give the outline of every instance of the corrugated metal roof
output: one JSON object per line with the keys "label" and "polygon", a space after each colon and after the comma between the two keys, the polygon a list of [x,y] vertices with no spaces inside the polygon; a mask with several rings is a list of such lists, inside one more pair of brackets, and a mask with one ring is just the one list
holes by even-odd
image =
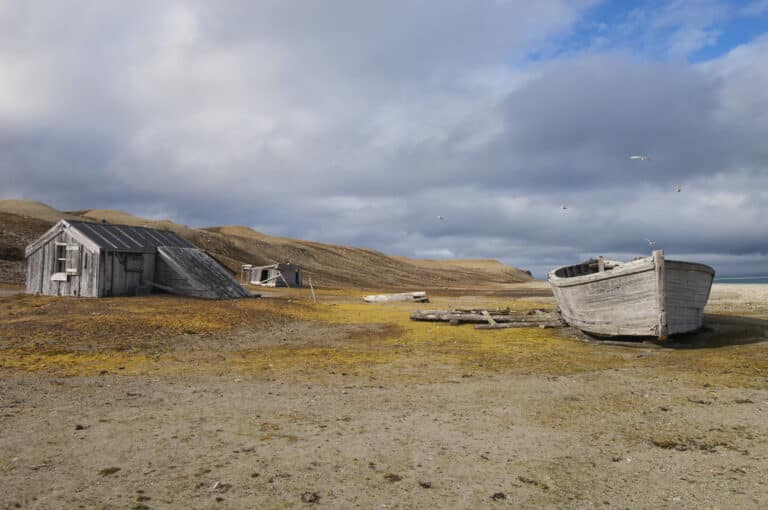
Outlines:
{"label": "corrugated metal roof", "polygon": [[70,225],[86,236],[104,250],[115,251],[154,252],[159,246],[184,247],[195,247],[174,232],[149,228],[105,223],[95,223],[66,220]]}

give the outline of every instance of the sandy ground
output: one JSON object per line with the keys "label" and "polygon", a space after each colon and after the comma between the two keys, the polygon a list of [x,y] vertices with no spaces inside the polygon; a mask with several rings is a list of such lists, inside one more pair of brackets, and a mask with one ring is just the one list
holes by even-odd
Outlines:
{"label": "sandy ground", "polygon": [[[715,285],[708,310],[706,333],[674,341],[672,348],[640,344],[620,346],[587,342],[572,331],[516,330],[487,331],[407,321],[414,304],[360,305],[352,292],[321,292],[321,304],[311,305],[300,291],[288,291],[278,298],[218,304],[174,298],[63,300],[6,295],[0,304],[0,508],[481,508],[766,508],[768,496],[768,285]],[[553,305],[530,285],[530,293],[437,296],[431,307],[504,304],[519,308]]]}

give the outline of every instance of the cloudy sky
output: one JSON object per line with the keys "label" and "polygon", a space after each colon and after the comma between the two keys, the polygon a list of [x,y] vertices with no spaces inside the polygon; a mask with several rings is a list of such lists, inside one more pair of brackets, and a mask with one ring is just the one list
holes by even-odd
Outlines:
{"label": "cloudy sky", "polygon": [[316,0],[194,1],[0,0],[0,198],[34,198],[61,209],[108,208],[195,225],[244,224],[267,233],[378,249],[386,253],[422,257],[492,257],[541,275],[553,266],[600,254],[624,258],[649,253],[649,238],[670,255],[713,264],[720,274],[768,274],[768,0],[729,2],[713,0],[604,1],[590,0],[396,0],[378,1]]}

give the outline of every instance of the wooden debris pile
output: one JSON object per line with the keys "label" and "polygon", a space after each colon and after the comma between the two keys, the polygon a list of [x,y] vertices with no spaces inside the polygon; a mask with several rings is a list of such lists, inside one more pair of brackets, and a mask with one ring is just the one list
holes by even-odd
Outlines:
{"label": "wooden debris pile", "polygon": [[412,313],[410,319],[418,321],[426,321],[447,322],[452,325],[458,325],[466,323],[475,324],[475,329],[531,328],[554,328],[564,326],[556,312],[549,312],[539,309],[535,309],[524,312],[515,312],[507,308],[494,310],[480,309],[427,310],[418,310]]}

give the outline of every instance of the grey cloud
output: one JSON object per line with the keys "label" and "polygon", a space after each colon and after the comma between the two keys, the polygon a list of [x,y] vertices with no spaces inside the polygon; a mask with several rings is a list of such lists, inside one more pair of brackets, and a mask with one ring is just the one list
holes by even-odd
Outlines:
{"label": "grey cloud", "polygon": [[[191,225],[246,224],[274,234],[368,247],[395,254],[498,258],[543,274],[548,267],[598,253],[632,256],[649,251],[645,238],[653,238],[672,254],[701,255],[732,272],[739,271],[728,256],[768,273],[767,190],[768,164],[766,105],[768,44],[763,38],[705,65],[657,62],[622,52],[563,56],[544,63],[511,66],[547,36],[568,29],[584,7],[559,1],[530,3],[424,2],[365,3],[329,2],[176,2],[156,4],[79,4],[76,16],[41,2],[23,2],[0,18],[0,63],[19,71],[0,80],[0,196],[44,200],[59,208],[108,207],[157,217],[166,214]],[[629,161],[632,153],[649,154],[651,161]]]}

